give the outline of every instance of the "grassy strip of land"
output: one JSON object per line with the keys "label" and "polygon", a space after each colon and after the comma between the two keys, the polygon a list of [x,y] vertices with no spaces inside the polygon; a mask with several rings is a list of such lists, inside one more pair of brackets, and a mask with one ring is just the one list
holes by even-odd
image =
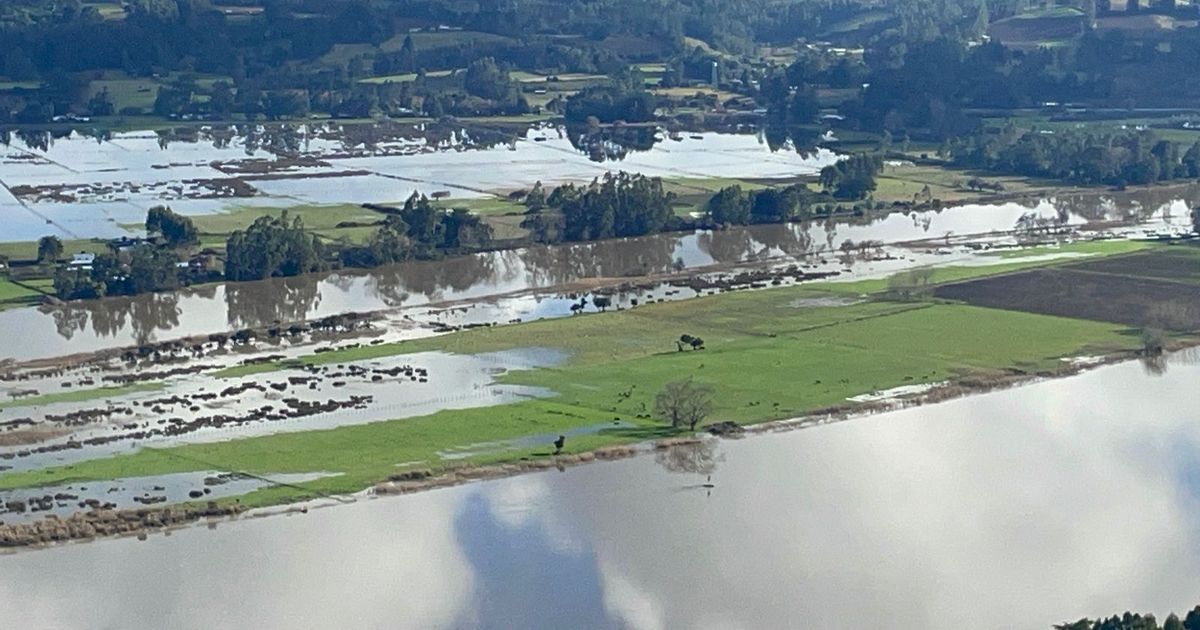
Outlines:
{"label": "grassy strip of land", "polygon": [[369,223],[379,221],[382,217],[377,213],[363,208],[356,204],[321,204],[316,205],[301,205],[283,208],[253,207],[240,207],[228,212],[200,215],[191,218],[201,233],[228,235],[237,230],[244,230],[257,219],[264,216],[279,216],[286,211],[290,219],[300,218],[307,228],[317,230],[330,230],[345,222],[358,222]]}
{"label": "grassy strip of land", "polygon": [[15,399],[5,402],[0,402],[0,410],[44,406],[54,404],[108,399],[141,392],[158,391],[164,388],[164,384],[160,382],[151,382],[147,383],[136,383],[120,386],[89,389],[79,389],[21,399]]}
{"label": "grassy strip of land", "polygon": [[[1051,372],[1062,366],[1061,357],[1129,350],[1138,346],[1137,335],[1118,325],[945,303],[872,300],[843,306],[812,306],[811,299],[831,297],[827,291],[802,286],[763,291],[731,293],[622,311],[475,330],[402,344],[388,354],[434,350],[471,353],[530,347],[554,347],[570,353],[564,366],[505,374],[502,382],[549,387],[557,397],[476,409],[446,411],[418,418],[139,452],[67,466],[0,476],[0,488],[212,469],[245,471],[260,474],[321,471],[341,474],[303,485],[314,492],[338,493],[359,490],[407,466],[438,471],[459,465],[508,461],[547,453],[546,447],[504,448],[503,441],[609,423],[617,419],[635,426],[568,440],[568,453],[669,434],[652,416],[654,394],[665,382],[690,377],[716,388],[714,419],[754,423],[797,416],[815,410],[845,405],[847,397],[905,385],[943,381],[954,377]],[[277,488],[255,492],[239,499],[247,505],[265,505],[300,498],[302,490]],[[320,362],[366,360],[380,352],[371,346],[326,359],[327,353],[306,359]],[[704,338],[708,350],[679,352],[673,343],[683,332]],[[490,442],[469,458],[449,461],[438,453]]]}
{"label": "grassy strip of land", "polygon": [[[396,343],[340,349],[278,362],[257,363],[226,368],[213,374],[221,378],[235,378],[309,365],[325,365],[382,358],[420,351],[443,350],[460,353],[486,352],[505,348],[476,348],[455,346],[455,340],[474,339],[474,335],[453,335]],[[1073,253],[1098,257],[1131,253],[1154,247],[1151,243],[1115,240],[1073,243],[1054,248],[1042,248],[1017,250],[1024,253],[1026,260],[1013,260],[985,266],[951,266],[932,268],[930,272],[929,282],[933,284],[952,282],[1080,260],[1076,258],[1051,261],[1030,258],[1039,255]],[[791,295],[791,299],[827,297],[832,294],[846,296],[863,296],[888,290],[889,279],[871,279],[847,282],[827,281],[809,283],[784,291],[779,289],[751,292],[755,294],[778,295]],[[707,301],[687,300],[686,304],[712,304]]]}
{"label": "grassy strip of land", "polygon": [[53,293],[53,281],[47,278],[40,278],[18,281],[9,280],[0,276],[0,311],[9,309],[35,305],[46,295]]}
{"label": "grassy strip of land", "polygon": [[1014,259],[1056,254],[1109,255],[1127,254],[1155,248],[1153,244],[1147,241],[1115,240],[1108,241],[1093,241],[1074,243],[1063,246],[1041,246],[1029,248],[1003,249],[984,253],[984,255],[1005,259]]}
{"label": "grassy strip of land", "polygon": [[14,282],[0,278],[0,302],[18,301],[28,298],[40,296],[38,292]]}

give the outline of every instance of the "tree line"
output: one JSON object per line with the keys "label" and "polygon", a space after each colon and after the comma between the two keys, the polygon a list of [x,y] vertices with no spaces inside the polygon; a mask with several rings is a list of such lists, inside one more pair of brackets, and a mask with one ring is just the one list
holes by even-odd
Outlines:
{"label": "tree line", "polygon": [[980,132],[951,142],[944,148],[954,164],[959,167],[1057,180],[1086,185],[1142,185],[1165,181],[1200,178],[1200,140],[1189,145],[1158,138],[1152,131],[1102,132],[1073,130],[1045,131],[1018,131],[1009,127],[999,133]]}
{"label": "tree line", "polygon": [[307,228],[301,218],[284,213],[259,217],[245,229],[233,232],[226,238],[223,275],[214,268],[216,251],[207,248],[195,255],[200,245],[199,232],[192,220],[165,207],[153,207],[146,216],[146,239],[123,239],[111,242],[107,250],[59,265],[65,246],[57,236],[44,236],[38,243],[37,263],[48,266],[55,265],[54,284],[56,295],[63,299],[85,299],[173,290],[195,282],[216,280],[243,281],[292,276],[326,270],[336,266],[369,268],[408,260],[437,258],[448,253],[475,251],[491,245],[492,228],[465,209],[445,210],[434,206],[428,198],[414,194],[402,208],[379,208],[387,214],[364,244],[328,243]]}
{"label": "tree line", "polygon": [[1077,621],[1058,624],[1053,627],[1057,630],[1200,630],[1200,606],[1196,606],[1185,615],[1182,619],[1174,613],[1169,614],[1160,626],[1154,614],[1146,614],[1127,612],[1123,614],[1094,620],[1085,618]]}

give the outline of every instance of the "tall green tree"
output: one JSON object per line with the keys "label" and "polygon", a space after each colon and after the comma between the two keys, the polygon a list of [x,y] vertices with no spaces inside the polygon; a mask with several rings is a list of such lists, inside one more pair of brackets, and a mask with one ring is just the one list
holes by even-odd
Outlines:
{"label": "tall green tree", "polygon": [[231,280],[255,280],[278,276],[292,276],[325,269],[325,250],[318,237],[307,232],[300,217],[289,219],[289,215],[285,212],[278,216],[264,216],[257,219],[244,231],[236,231],[229,236],[226,245],[226,277]]}
{"label": "tall green tree", "polygon": [[37,261],[41,264],[52,264],[58,261],[62,257],[64,249],[63,243],[59,237],[50,235],[39,238],[37,253]]}
{"label": "tall green tree", "polygon": [[162,235],[168,245],[172,247],[178,247],[198,243],[198,231],[190,217],[179,215],[166,206],[155,206],[148,211],[145,228],[148,233]]}

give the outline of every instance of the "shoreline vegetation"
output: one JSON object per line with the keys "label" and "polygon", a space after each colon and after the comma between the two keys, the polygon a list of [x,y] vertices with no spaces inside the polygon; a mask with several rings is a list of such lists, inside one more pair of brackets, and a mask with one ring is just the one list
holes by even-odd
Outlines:
{"label": "shoreline vegetation", "polygon": [[[651,412],[653,391],[670,378],[689,374],[716,391],[711,423],[733,422],[753,432],[805,424],[815,417],[850,417],[888,407],[891,402],[849,399],[912,385],[936,385],[905,404],[918,404],[1076,372],[1098,363],[1143,355],[1142,327],[1039,314],[1035,305],[988,309],[936,298],[938,287],[997,277],[1020,277],[1047,267],[1061,268],[1069,263],[998,261],[995,266],[935,268],[909,287],[911,278],[837,283],[824,281],[758,291],[741,291],[610,312],[465,331],[395,344],[314,355],[321,362],[354,362],[431,350],[463,354],[549,346],[569,353],[566,365],[502,374],[499,383],[540,386],[556,392],[554,397],[361,425],[139,451],[55,468],[0,474],[0,490],[205,470],[228,470],[263,475],[320,471],[334,475],[296,485],[270,487],[214,503],[210,509],[240,511],[374,489],[381,493],[402,492],[589,461],[628,456],[645,444],[664,446],[693,435],[661,423]],[[0,527],[0,545],[19,546],[56,542],[90,530],[80,524],[71,527],[18,524]],[[1135,249],[1101,242],[1085,261],[1120,261],[1146,255],[1193,261],[1192,245],[1139,245]],[[558,459],[546,443],[527,443],[529,438],[609,425],[620,419],[618,427],[573,434]],[[705,338],[706,350],[679,351],[672,340],[684,329]],[[1188,346],[1196,341],[1184,331],[1165,335],[1166,348]],[[850,299],[838,306],[796,306],[830,298]],[[1150,283],[1134,265],[1128,279]],[[132,510],[135,521],[156,510]],[[1094,357],[1088,361],[1063,361],[1080,356]]]}
{"label": "shoreline vegetation", "polygon": [[[331,239],[322,219],[309,228],[304,220],[320,207],[304,208],[294,216],[286,209],[255,209],[242,224],[227,214],[181,217],[164,205],[150,209],[146,224],[149,239],[120,243],[100,240],[64,242],[49,236],[36,243],[0,243],[0,261],[8,271],[0,277],[0,310],[36,305],[49,299],[86,300],[111,296],[176,290],[183,287],[313,273],[333,269],[365,269],[412,260],[428,260],[568,242],[594,242],[641,235],[715,229],[739,225],[875,220],[892,214],[939,210],[969,203],[994,204],[1072,194],[1100,194],[1113,188],[1094,185],[1072,186],[1027,179],[1012,190],[1012,179],[975,175],[948,165],[883,164],[879,159],[854,184],[845,184],[846,175],[831,167],[818,178],[799,178],[793,182],[767,182],[759,179],[717,180],[707,184],[618,173],[587,185],[568,184],[544,191],[540,186],[510,194],[500,210],[491,210],[491,203],[432,200],[416,195],[400,205],[362,204],[353,213],[380,217],[366,223],[354,223],[357,240]],[[68,250],[90,249],[100,251],[86,270],[58,262]],[[1164,181],[1129,189],[1165,190],[1194,186],[1196,182]],[[248,257],[239,252],[274,249],[300,254],[288,257]],[[498,238],[498,232],[506,232],[514,217],[520,218],[521,238]],[[869,188],[852,191],[849,199],[839,194],[846,185]],[[680,202],[696,209],[689,216],[678,209]],[[223,226],[224,232],[209,232],[207,225]],[[867,195],[879,188],[879,197]]]}
{"label": "shoreline vegetation", "polygon": [[[2,262],[10,267],[7,292],[0,294],[0,308],[26,305],[43,295],[70,301],[173,290],[189,285],[293,276],[334,269],[369,268],[412,260],[433,260],[488,251],[502,251],[542,244],[585,242],[744,225],[779,224],[884,217],[891,213],[942,209],[943,201],[933,198],[928,184],[910,200],[879,201],[868,198],[883,170],[882,158],[858,155],[825,169],[816,183],[804,178],[768,186],[748,180],[714,181],[707,186],[621,172],[600,177],[589,184],[566,184],[544,190],[541,185],[507,194],[504,217],[519,217],[520,238],[496,238],[513,220],[497,221],[496,213],[473,211],[471,202],[437,201],[415,194],[400,205],[363,204],[355,213],[373,216],[375,220],[339,221],[336,226],[353,225],[357,239],[331,239],[320,226],[331,219],[317,217],[318,227],[307,227],[305,218],[313,213],[255,211],[253,222],[216,233],[203,229],[208,225],[230,225],[221,215],[189,217],[177,214],[165,205],[150,208],[145,225],[147,238],[96,242],[101,246],[87,265],[62,262],[68,248],[58,237],[46,236],[35,245],[8,244],[0,247]],[[1010,198],[977,186],[975,199],[984,202]]]}

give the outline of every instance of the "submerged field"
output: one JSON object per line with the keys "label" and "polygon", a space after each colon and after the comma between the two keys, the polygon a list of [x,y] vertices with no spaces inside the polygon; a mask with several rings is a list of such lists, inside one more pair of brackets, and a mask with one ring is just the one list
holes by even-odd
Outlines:
{"label": "submerged field", "polygon": [[[1139,346],[1136,332],[1121,325],[940,302],[900,302],[881,299],[885,280],[853,284],[815,284],[646,305],[629,310],[470,331],[389,346],[375,346],[318,354],[303,360],[309,363],[367,362],[385,356],[431,350],[468,354],[516,348],[549,347],[566,351],[571,358],[558,368],[502,373],[500,382],[546,387],[557,394],[550,398],[328,430],[290,433],[216,443],[155,449],[53,469],[0,475],[0,488],[206,470],[224,470],[268,474],[318,471],[337,474],[296,487],[273,487],[240,498],[245,505],[266,505],[309,497],[315,494],[354,492],[406,469],[444,470],[464,466],[550,455],[549,442],[560,433],[568,434],[568,454],[676,433],[653,418],[653,396],[665,382],[691,377],[716,389],[712,421],[731,420],[749,424],[792,417],[827,408],[852,407],[847,398],[902,386],[969,378],[982,382],[1011,375],[1053,373],[1064,367],[1063,357],[1129,351]],[[940,269],[936,281],[1011,270],[1030,263],[1009,263],[987,268]],[[684,333],[704,338],[706,350],[679,351],[674,341]],[[288,369],[277,364],[243,372]]]}

